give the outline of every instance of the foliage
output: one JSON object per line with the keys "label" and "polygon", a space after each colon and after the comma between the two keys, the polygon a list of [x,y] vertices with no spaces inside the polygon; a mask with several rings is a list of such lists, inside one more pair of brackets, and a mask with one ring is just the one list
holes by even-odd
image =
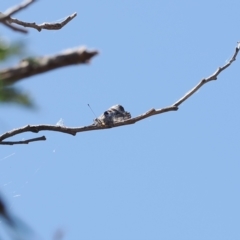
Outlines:
{"label": "foliage", "polygon": [[18,42],[10,44],[7,40],[2,37],[0,37],[0,61],[3,61],[8,59],[8,58],[21,55],[23,53],[24,45],[20,42]]}
{"label": "foliage", "polygon": [[[22,106],[29,107],[33,107],[33,104],[28,95],[28,94],[24,93],[18,88],[14,86],[13,85],[9,86],[0,85],[0,103],[10,103],[19,104]],[[10,58],[15,58],[20,56],[24,54],[24,44],[20,42],[11,43],[4,38],[0,36],[0,64],[5,62]],[[1,81],[1,77],[0,75],[0,79]]]}
{"label": "foliage", "polygon": [[4,87],[0,87],[0,102],[3,103],[16,103],[26,107],[33,107],[33,105],[29,98],[29,97],[26,93],[22,93],[18,88],[11,86],[8,86]]}

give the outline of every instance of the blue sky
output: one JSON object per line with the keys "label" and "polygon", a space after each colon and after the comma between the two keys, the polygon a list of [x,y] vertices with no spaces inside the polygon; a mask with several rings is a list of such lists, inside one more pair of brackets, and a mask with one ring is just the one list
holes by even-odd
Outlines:
{"label": "blue sky", "polygon": [[[27,145],[1,146],[0,159],[0,190],[11,211],[29,225],[40,239],[52,239],[55,232],[60,229],[67,240],[80,239],[92,240],[103,239],[125,240],[163,239],[168,240],[239,239],[240,208],[239,177],[240,159],[239,94],[240,58],[232,66],[222,73],[217,80],[207,84],[181,106],[177,112],[171,112],[148,118],[133,125],[101,131],[96,131],[81,133],[74,137],[52,132],[29,133],[16,136],[17,140],[46,135],[47,141],[34,143]],[[199,82],[202,78],[207,77],[229,60],[240,37],[239,24],[239,1],[156,1],[152,0],[78,1],[74,0],[62,1],[47,1],[41,0],[14,16],[29,22],[55,22],[77,11],[77,17],[60,31],[38,31],[29,28],[29,34],[25,36],[11,31],[1,26],[1,34],[13,40],[21,40],[26,42],[28,55],[33,56],[54,54],[66,49],[82,45],[90,49],[98,49],[100,53],[90,64],[67,67],[25,79],[15,85],[24,91],[29,92],[37,106],[35,111],[12,105],[1,105],[0,126],[1,133],[29,124],[56,124],[61,117],[66,126],[75,127],[91,124],[94,116],[86,104],[90,104],[98,116],[112,105],[122,104],[134,117],[152,108],[161,108],[171,105]],[[15,0],[8,0],[1,4],[2,11],[20,2]]]}

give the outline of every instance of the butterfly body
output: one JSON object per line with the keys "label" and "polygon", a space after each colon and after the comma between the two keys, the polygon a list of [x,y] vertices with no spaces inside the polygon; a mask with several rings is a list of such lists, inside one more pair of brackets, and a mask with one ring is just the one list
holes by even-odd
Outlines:
{"label": "butterfly body", "polygon": [[130,113],[125,111],[123,107],[120,105],[115,105],[111,107],[100,116],[94,120],[94,124],[97,125],[105,125],[110,127],[114,125],[114,123],[120,122],[131,118],[131,114]]}

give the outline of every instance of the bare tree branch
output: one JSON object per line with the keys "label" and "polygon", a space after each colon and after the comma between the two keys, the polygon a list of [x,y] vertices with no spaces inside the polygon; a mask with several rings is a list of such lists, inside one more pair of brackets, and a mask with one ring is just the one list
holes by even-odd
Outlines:
{"label": "bare tree branch", "polygon": [[8,20],[9,23],[13,23],[26,27],[34,28],[38,30],[39,32],[43,29],[50,30],[59,30],[74,18],[77,16],[77,13],[73,13],[73,14],[65,18],[62,22],[58,23],[48,23],[36,24],[35,22],[31,23],[21,21],[17,19],[13,18],[10,17]]}
{"label": "bare tree branch", "polygon": [[0,82],[7,85],[28,77],[45,72],[62,67],[77,64],[84,64],[89,63],[90,59],[99,53],[96,51],[89,51],[82,47],[77,48],[69,49],[60,54],[51,56],[47,56],[32,58],[25,59],[20,62],[16,67],[7,68],[7,69],[0,70]]}
{"label": "bare tree branch", "polygon": [[25,8],[35,1],[36,0],[28,0],[24,2],[23,3],[16,6],[10,8],[6,10],[0,18],[0,21],[4,21],[6,20],[12,15]]}
{"label": "bare tree branch", "polygon": [[28,31],[22,28],[20,28],[16,26],[12,25],[6,21],[4,22],[2,22],[2,24],[8,27],[14,31],[20,32],[23,33],[28,33]]}
{"label": "bare tree branch", "polygon": [[46,137],[44,136],[40,137],[39,137],[26,140],[18,141],[5,141],[0,143],[2,145],[8,145],[23,144],[27,144],[31,142],[38,141],[46,140]]}
{"label": "bare tree branch", "polygon": [[231,65],[233,61],[235,61],[240,48],[240,42],[238,42],[238,44],[232,57],[224,66],[220,67],[211,75],[207,78],[203,79],[192,89],[187,93],[180,99],[175,103],[174,102],[173,106],[178,106],[186,100],[192,95],[200,88],[206,83],[213,80],[217,80],[218,75],[224,70]]}
{"label": "bare tree branch", "polygon": [[73,14],[65,18],[62,22],[58,23],[48,23],[48,22],[40,24],[36,24],[35,22],[31,23],[22,21],[11,17],[14,14],[30,5],[32,3],[36,1],[37,0],[28,0],[22,3],[7,10],[3,13],[0,12],[0,22],[11,29],[18,32],[27,33],[28,31],[23,28],[20,28],[16,26],[12,25],[12,23],[14,23],[20,25],[24,27],[34,28],[38,30],[39,32],[43,29],[50,30],[58,30],[62,28],[63,27],[74,18],[77,16],[77,13],[73,13]]}
{"label": "bare tree branch", "polygon": [[[224,66],[218,68],[212,75],[207,78],[202,80],[191,90],[171,106],[160,109],[151,109],[145,113],[133,118],[120,122],[114,123],[114,126],[100,125],[96,125],[94,124],[86,126],[74,128],[62,126],[54,125],[28,125],[5,133],[0,136],[0,145],[12,145],[21,143],[23,142],[7,142],[3,140],[13,136],[17,135],[21,133],[28,132],[38,133],[40,131],[55,131],[64,133],[69,134],[74,136],[78,133],[81,132],[97,130],[102,130],[107,129],[113,127],[118,127],[133,124],[146,118],[150,117],[154,115],[161,114],[166,112],[178,110],[178,106],[185,101],[192,95],[201,87],[206,83],[213,80],[216,80],[219,74],[224,70],[231,65],[233,61],[235,61],[240,48],[239,42],[232,57]],[[45,140],[44,136],[38,139],[29,139],[27,143],[32,141]]]}

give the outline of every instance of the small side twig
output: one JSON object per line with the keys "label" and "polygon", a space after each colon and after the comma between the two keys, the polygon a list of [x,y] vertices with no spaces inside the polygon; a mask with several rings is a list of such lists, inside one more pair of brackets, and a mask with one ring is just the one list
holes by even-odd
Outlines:
{"label": "small side twig", "polygon": [[[201,87],[206,83],[213,80],[216,80],[219,74],[224,70],[231,65],[233,61],[235,61],[240,48],[239,42],[232,57],[223,67],[219,67],[212,75],[207,78],[200,81],[197,85],[171,106],[160,109],[152,109],[136,117],[127,120],[122,122],[115,123],[112,127],[118,127],[133,124],[146,118],[156,115],[171,111],[178,111],[178,106],[188,99],[192,95]],[[5,133],[0,136],[0,145],[10,145],[22,143],[23,142],[7,142],[3,140],[13,136],[26,132],[32,132],[37,133],[40,131],[55,131],[64,133],[69,134],[74,136],[78,133],[87,131],[100,130],[109,129],[111,126],[101,125],[96,125],[92,124],[92,125],[74,128],[62,126],[50,125],[28,125]],[[32,139],[29,139],[27,143],[32,141]],[[33,140],[36,141],[38,140]]]}
{"label": "small side twig", "polygon": [[39,137],[26,140],[18,141],[5,141],[1,142],[1,145],[8,145],[23,144],[27,144],[31,142],[37,141],[41,141],[46,140],[46,137],[44,136],[40,137]]}
{"label": "small side twig", "polygon": [[43,29],[50,30],[59,30],[63,27],[74,18],[77,16],[77,13],[74,13],[67,17],[62,21],[58,23],[48,23],[48,22],[40,24],[36,24],[35,22],[32,23],[19,20],[20,19],[12,18],[12,15],[18,12],[23,9],[24,9],[32,3],[36,1],[37,0],[28,0],[24,2],[7,10],[3,13],[0,12],[0,22],[11,29],[18,32],[27,33],[28,31],[23,28],[18,27],[12,24],[12,23],[25,27],[33,28],[38,30],[39,32]]}
{"label": "small side twig", "polygon": [[0,21],[4,21],[6,20],[12,15],[25,8],[35,1],[37,0],[28,0],[16,6],[10,8],[5,11],[0,18]]}
{"label": "small side twig", "polygon": [[0,82],[6,85],[11,84],[22,79],[58,68],[71,65],[78,64],[84,64],[89,63],[91,58],[99,53],[96,51],[89,51],[82,47],[66,50],[62,53],[55,55],[51,56],[47,56],[32,58],[25,59],[20,62],[16,67],[7,68],[7,69],[0,70]]}
{"label": "small side twig", "polygon": [[12,25],[6,21],[4,22],[2,22],[2,24],[8,27],[14,31],[20,32],[23,33],[28,33],[28,31],[22,28]]}
{"label": "small side twig", "polygon": [[11,16],[8,20],[9,23],[14,23],[25,27],[34,28],[38,30],[39,32],[43,29],[50,30],[59,30],[63,27],[74,18],[77,16],[77,13],[73,13],[73,14],[65,18],[62,22],[58,23],[47,23],[37,24],[34,22],[32,23],[21,21],[15,18],[11,18]]}

